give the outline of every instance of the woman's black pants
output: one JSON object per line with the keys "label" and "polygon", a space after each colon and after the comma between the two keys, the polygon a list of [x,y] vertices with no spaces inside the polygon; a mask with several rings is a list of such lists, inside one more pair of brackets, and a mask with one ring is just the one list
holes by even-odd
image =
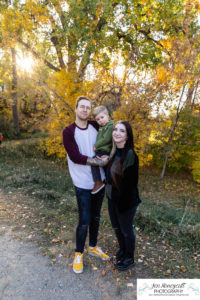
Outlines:
{"label": "woman's black pants", "polygon": [[117,204],[114,200],[110,199],[108,199],[108,207],[111,223],[116,235],[119,244],[120,250],[122,250],[125,254],[129,256],[134,257],[135,245],[135,236],[133,228],[133,222],[135,214],[138,206],[135,206],[123,212],[120,212],[118,208]]}

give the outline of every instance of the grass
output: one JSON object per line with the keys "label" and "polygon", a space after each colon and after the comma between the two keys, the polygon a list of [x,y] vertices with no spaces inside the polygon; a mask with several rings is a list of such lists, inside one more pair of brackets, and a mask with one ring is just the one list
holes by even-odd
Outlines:
{"label": "grass", "polygon": [[[54,262],[59,253],[71,264],[75,245],[75,230],[77,222],[77,206],[72,183],[66,165],[44,159],[42,155],[36,151],[38,139],[21,143],[12,142],[4,143],[0,149],[0,162],[1,172],[0,177],[1,189],[7,200],[5,209],[7,216],[15,222],[16,235],[19,230],[25,230],[28,237],[36,242],[43,250],[44,255],[48,255]],[[140,192],[142,200],[135,222],[135,228],[137,240],[136,258],[138,262],[135,268],[135,272],[119,274],[113,270],[112,264],[106,264],[106,272],[110,272],[119,282],[123,282],[132,277],[147,278],[157,277],[161,278],[170,277],[198,278],[199,268],[199,244],[200,204],[199,187],[185,175],[175,176],[169,173],[161,182],[158,171],[145,169],[140,171]],[[107,202],[104,198],[99,237],[100,246],[113,256],[117,249],[117,243],[110,222],[107,209]],[[87,255],[85,261],[89,268],[102,268],[102,263],[95,261]]]}

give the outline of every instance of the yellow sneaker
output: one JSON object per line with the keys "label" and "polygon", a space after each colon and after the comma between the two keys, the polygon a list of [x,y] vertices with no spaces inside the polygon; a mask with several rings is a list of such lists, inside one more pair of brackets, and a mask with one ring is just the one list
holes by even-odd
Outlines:
{"label": "yellow sneaker", "polygon": [[103,252],[100,247],[96,246],[94,247],[90,247],[89,245],[88,249],[88,253],[93,256],[98,257],[99,257],[103,260],[108,260],[110,259],[108,255]]}
{"label": "yellow sneaker", "polygon": [[75,255],[73,263],[73,271],[76,273],[82,273],[83,271],[83,253],[77,252],[75,252]]}

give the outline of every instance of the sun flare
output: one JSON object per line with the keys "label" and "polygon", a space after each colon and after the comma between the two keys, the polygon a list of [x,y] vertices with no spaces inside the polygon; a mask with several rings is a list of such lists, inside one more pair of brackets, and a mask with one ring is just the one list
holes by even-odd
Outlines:
{"label": "sun flare", "polygon": [[22,54],[19,54],[17,58],[17,63],[18,67],[21,71],[29,73],[33,72],[35,64],[35,63],[34,59],[30,56],[26,55],[26,56]]}

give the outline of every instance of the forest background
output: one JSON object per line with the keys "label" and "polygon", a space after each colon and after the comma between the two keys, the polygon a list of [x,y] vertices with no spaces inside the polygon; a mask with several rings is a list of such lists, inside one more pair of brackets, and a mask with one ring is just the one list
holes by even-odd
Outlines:
{"label": "forest background", "polygon": [[[172,182],[161,181],[167,173],[168,178],[180,178],[180,182],[175,182],[173,192],[176,199],[171,201],[172,206],[178,206],[178,218],[172,222],[170,214],[168,223],[183,229],[182,224],[187,225],[184,229],[194,238],[198,239],[200,235],[200,221],[198,217],[200,203],[199,194],[200,172],[200,21],[200,1],[196,0],[112,0],[51,0],[0,0],[0,130],[3,134],[2,152],[3,162],[13,153],[15,158],[38,157],[56,162],[64,162],[66,155],[62,143],[62,129],[73,122],[76,98],[81,95],[86,95],[92,99],[93,106],[105,105],[114,121],[121,119],[129,121],[133,129],[135,147],[140,159],[140,165],[144,173],[156,178],[156,185],[166,192],[165,199],[170,195],[168,186],[172,187]],[[148,200],[147,191],[142,196]],[[169,230],[162,231],[163,238]],[[158,205],[160,199],[156,197],[155,201]],[[147,207],[150,209],[152,196]],[[160,221],[156,215],[157,226]],[[5,172],[4,177],[10,175]]]}

